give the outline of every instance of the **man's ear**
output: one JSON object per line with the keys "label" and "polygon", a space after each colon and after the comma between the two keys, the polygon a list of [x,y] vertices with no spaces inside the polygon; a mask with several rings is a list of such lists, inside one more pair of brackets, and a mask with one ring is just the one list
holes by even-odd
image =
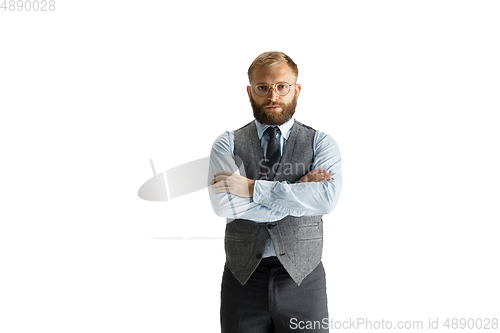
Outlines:
{"label": "man's ear", "polygon": [[251,98],[251,86],[247,86],[247,93],[249,97],[250,100]]}
{"label": "man's ear", "polygon": [[296,89],[295,87],[296,91],[296,97],[298,98],[300,94],[301,89],[301,87],[302,89],[301,84],[296,84]]}

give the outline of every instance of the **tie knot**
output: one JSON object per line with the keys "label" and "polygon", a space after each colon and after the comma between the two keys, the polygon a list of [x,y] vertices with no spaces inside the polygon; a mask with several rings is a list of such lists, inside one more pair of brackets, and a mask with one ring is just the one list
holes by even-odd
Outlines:
{"label": "tie knot", "polygon": [[271,126],[267,128],[266,131],[268,134],[270,138],[276,138],[277,129],[279,132],[279,128]]}

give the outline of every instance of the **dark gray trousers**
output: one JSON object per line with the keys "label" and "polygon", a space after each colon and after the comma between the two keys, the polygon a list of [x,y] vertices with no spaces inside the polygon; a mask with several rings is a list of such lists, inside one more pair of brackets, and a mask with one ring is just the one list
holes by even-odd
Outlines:
{"label": "dark gray trousers", "polygon": [[304,280],[299,286],[294,282],[276,257],[262,259],[260,264],[245,285],[241,285],[225,265],[224,269],[221,293],[221,307],[220,312],[222,333],[270,333],[329,332],[325,272],[321,262]]}

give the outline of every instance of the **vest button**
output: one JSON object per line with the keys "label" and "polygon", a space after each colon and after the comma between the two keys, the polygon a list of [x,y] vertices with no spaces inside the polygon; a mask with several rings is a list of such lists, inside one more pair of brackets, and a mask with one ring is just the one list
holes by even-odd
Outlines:
{"label": "vest button", "polygon": [[259,260],[262,256],[262,254],[258,253],[256,255],[257,260],[258,258]]}

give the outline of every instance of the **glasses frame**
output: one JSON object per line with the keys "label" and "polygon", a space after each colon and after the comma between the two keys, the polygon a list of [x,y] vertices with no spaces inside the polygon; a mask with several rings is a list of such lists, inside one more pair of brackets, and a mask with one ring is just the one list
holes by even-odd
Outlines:
{"label": "glasses frame", "polygon": [[[281,96],[285,96],[289,94],[293,85],[297,85],[295,84],[297,83],[291,84],[287,82],[283,81],[282,82],[278,82],[273,84],[269,84],[265,82],[257,83],[254,85],[250,85],[250,86],[252,89],[258,96],[263,97],[267,96],[270,92],[272,88],[276,93],[277,95]],[[275,88],[276,87],[274,86],[279,84],[287,84],[289,87],[289,89],[287,93],[283,95],[278,92]],[[269,86],[269,89],[265,95],[260,95],[255,88],[258,85],[263,85],[261,84],[265,84]]]}

